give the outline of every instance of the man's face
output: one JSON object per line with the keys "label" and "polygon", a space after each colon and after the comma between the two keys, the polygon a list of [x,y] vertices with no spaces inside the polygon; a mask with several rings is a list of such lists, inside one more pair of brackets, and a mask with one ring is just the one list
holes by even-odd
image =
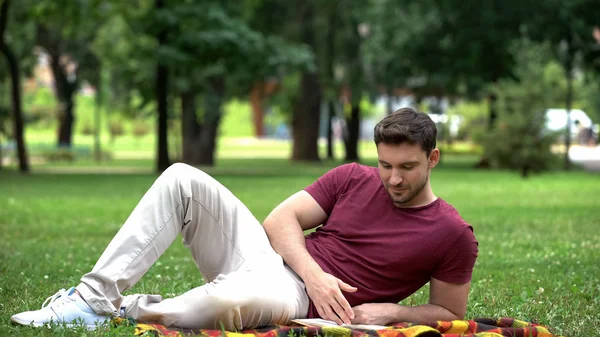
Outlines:
{"label": "man's face", "polygon": [[423,151],[419,145],[401,144],[389,144],[381,143],[377,146],[378,158],[378,166],[380,177],[385,188],[389,194],[396,207],[410,207],[420,205],[424,202],[425,193],[429,191],[429,187],[428,183],[430,170],[436,165],[439,159],[439,150],[435,148],[429,156]]}

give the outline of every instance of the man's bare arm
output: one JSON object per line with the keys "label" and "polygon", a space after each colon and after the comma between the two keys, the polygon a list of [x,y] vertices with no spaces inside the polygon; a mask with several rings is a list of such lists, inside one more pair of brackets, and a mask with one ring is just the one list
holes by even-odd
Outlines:
{"label": "man's bare arm", "polygon": [[441,320],[452,320],[463,319],[466,309],[470,283],[460,284],[454,284],[441,281],[431,277],[430,286],[430,298],[428,304],[412,307],[389,303],[368,303],[354,307],[355,319],[351,322],[359,324],[375,324],[384,325],[399,322],[417,322]]}
{"label": "man's bare arm", "polygon": [[273,248],[296,273],[303,279],[308,293],[321,317],[325,319],[333,320],[339,323],[349,323],[354,316],[352,309],[344,297],[341,291],[356,291],[356,289],[329,274],[325,273],[307,251],[303,231],[317,227],[325,221],[327,215],[313,197],[305,191],[300,191],[287,199],[275,208],[264,221],[263,225]]}

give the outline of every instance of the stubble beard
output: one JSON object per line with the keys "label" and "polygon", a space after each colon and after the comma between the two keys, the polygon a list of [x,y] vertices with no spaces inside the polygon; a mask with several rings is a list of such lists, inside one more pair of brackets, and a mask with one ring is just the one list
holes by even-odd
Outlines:
{"label": "stubble beard", "polygon": [[409,190],[409,194],[403,197],[402,196],[399,198],[390,191],[388,189],[388,192],[394,204],[398,207],[403,206],[407,204],[411,201],[417,196],[421,193],[427,184],[429,176],[427,175],[422,183],[418,185],[416,189],[412,190]]}

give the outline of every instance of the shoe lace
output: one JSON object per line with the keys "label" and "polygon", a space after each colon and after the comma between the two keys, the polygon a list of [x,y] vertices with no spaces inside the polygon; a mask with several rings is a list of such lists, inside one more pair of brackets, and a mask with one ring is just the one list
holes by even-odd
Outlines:
{"label": "shoe lace", "polygon": [[43,302],[42,307],[43,308],[44,308],[48,305],[52,304],[53,303],[62,296],[65,295],[66,298],[67,294],[67,290],[63,289],[60,289],[58,292],[53,295],[49,297]]}

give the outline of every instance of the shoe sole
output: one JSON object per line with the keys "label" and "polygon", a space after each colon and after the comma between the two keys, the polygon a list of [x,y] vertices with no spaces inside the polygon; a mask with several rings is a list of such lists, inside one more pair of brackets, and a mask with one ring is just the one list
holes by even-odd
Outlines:
{"label": "shoe sole", "polygon": [[[46,326],[50,328],[51,328],[51,324],[49,323],[38,323],[34,321],[28,321],[22,320],[16,317],[11,317],[11,322],[21,325],[25,326],[42,327]],[[89,330],[94,330],[98,327],[96,325],[76,324],[68,323],[64,323],[64,326],[68,328],[86,327],[88,331]],[[61,324],[63,323],[56,322],[55,323],[63,325]]]}

